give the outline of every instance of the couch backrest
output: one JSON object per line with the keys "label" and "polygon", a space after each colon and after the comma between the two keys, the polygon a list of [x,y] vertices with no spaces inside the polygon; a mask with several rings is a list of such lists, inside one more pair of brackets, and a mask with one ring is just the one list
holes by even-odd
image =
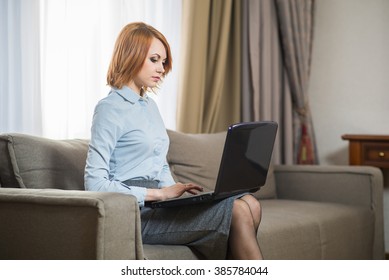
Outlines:
{"label": "couch backrest", "polygon": [[88,146],[88,140],[55,140],[39,137],[21,134],[5,134],[0,136],[0,173],[1,187],[16,188],[32,188],[41,189],[52,188],[70,190],[84,190],[84,171]]}
{"label": "couch backrest", "polygon": [[[84,190],[84,171],[89,141],[77,139],[69,140],[55,140],[34,136],[14,133],[0,135],[0,181],[1,187],[16,188],[32,188],[41,189],[52,188],[70,190]],[[172,174],[176,181],[185,183],[193,182],[202,186],[210,192],[215,184],[226,135],[225,132],[209,134],[187,134],[169,130],[170,146],[167,158],[171,168]],[[258,198],[276,198],[275,178],[271,167],[266,184],[254,195]]]}
{"label": "couch backrest", "polygon": [[[215,133],[211,134],[189,134],[168,130],[168,134],[170,139],[170,146],[167,158],[171,168],[172,173],[176,180],[183,183],[192,182],[200,185],[204,187],[206,191],[210,191],[214,188],[224,146],[226,136],[226,132]],[[257,198],[276,198],[275,177],[274,179],[273,168],[271,165],[266,184],[259,191],[254,194]]]}

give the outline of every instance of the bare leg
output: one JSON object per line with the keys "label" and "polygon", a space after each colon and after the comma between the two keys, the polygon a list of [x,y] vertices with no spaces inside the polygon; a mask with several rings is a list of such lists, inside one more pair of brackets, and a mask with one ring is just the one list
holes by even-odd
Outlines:
{"label": "bare leg", "polygon": [[229,241],[228,259],[241,259],[248,260],[263,259],[256,237],[259,224],[261,220],[261,207],[259,201],[250,195],[246,195],[240,199],[235,200],[232,212],[232,218]]}

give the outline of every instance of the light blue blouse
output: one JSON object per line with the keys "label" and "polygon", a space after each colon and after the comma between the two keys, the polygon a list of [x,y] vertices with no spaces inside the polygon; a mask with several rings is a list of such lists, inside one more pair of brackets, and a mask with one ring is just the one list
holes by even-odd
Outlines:
{"label": "light blue blouse", "polygon": [[159,181],[159,187],[165,187],[175,184],[166,159],[169,146],[169,139],[162,119],[155,101],[145,94],[143,98],[126,86],[121,89],[112,89],[107,97],[99,101],[95,109],[91,131],[91,139],[88,152],[85,173],[85,189],[91,191],[116,192],[133,195],[137,198],[140,207],[143,207],[147,188],[124,185],[120,182],[130,179],[136,180],[142,179]]}

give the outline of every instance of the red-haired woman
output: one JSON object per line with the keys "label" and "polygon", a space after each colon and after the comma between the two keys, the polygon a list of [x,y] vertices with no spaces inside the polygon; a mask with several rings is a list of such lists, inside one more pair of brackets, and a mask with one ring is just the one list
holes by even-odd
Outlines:
{"label": "red-haired woman", "polygon": [[155,102],[146,93],[155,89],[172,67],[172,58],[169,44],[163,34],[149,25],[140,22],[129,24],[123,28],[117,39],[107,76],[107,83],[112,87],[108,96],[99,101],[95,109],[91,131],[91,138],[85,171],[85,190],[96,191],[116,192],[135,196],[141,209],[142,238],[144,244],[188,245],[202,258],[215,259],[233,258],[238,259],[261,259],[262,255],[256,239],[256,234],[261,218],[261,208],[259,202],[249,194],[233,197],[214,203],[169,209],[152,209],[145,206],[145,201],[153,201],[179,197],[186,192],[194,194],[203,190],[200,186],[190,183],[183,184],[173,180],[166,157],[169,145],[169,139],[163,122]]}

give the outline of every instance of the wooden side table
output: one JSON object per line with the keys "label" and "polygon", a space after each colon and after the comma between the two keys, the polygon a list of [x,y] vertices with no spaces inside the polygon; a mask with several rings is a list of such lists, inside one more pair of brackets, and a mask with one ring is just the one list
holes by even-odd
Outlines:
{"label": "wooden side table", "polygon": [[342,135],[342,139],[349,141],[349,165],[368,165],[377,167],[382,168],[389,168],[389,135],[364,135],[346,134]]}

